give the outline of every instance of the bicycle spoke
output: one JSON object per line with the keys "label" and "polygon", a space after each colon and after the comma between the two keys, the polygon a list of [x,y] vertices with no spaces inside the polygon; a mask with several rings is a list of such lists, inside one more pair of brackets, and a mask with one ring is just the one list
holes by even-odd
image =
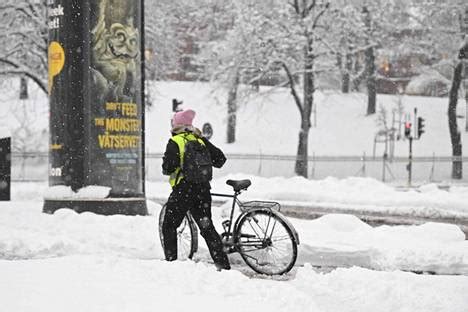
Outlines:
{"label": "bicycle spoke", "polygon": [[272,246],[274,247],[271,248],[275,249],[280,253],[285,256],[287,256],[289,254],[289,250],[288,249],[284,249],[282,250],[277,247]]}
{"label": "bicycle spoke", "polygon": [[[249,221],[248,219],[248,222],[250,226],[254,232],[257,237],[261,237],[260,236],[254,228],[251,222],[251,218]],[[258,227],[258,223],[256,221],[256,223]]]}
{"label": "bicycle spoke", "polygon": [[270,235],[270,239],[271,239],[271,235],[272,236],[277,222],[276,219],[275,219],[272,230]]}
{"label": "bicycle spoke", "polygon": [[187,258],[190,257],[191,253],[192,245],[192,235],[190,227],[188,220],[184,218],[181,224],[177,229],[178,243],[178,258],[182,260]]}
{"label": "bicycle spoke", "polygon": [[265,231],[263,239],[267,239],[266,238],[268,231],[269,226],[271,218],[270,216],[268,219],[268,221]]}
{"label": "bicycle spoke", "polygon": [[248,246],[246,247],[242,250],[242,252],[249,253],[254,253],[259,251],[265,248],[254,246]]}
{"label": "bicycle spoke", "polygon": [[280,237],[276,238],[277,237],[273,238],[274,237],[270,238],[272,242],[277,242],[281,241],[288,240],[290,239],[289,235],[285,234],[287,235],[284,235]]}
{"label": "bicycle spoke", "polygon": [[239,242],[239,246],[257,246],[261,247],[264,246],[263,241],[245,241],[240,243]]}

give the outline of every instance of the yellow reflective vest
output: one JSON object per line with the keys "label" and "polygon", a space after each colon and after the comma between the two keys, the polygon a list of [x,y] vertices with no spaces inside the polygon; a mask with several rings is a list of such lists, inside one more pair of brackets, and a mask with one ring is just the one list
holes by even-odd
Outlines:
{"label": "yellow reflective vest", "polygon": [[185,132],[172,136],[171,140],[172,140],[178,145],[180,158],[180,165],[176,169],[170,176],[169,178],[169,182],[172,188],[174,188],[183,178],[183,174],[181,171],[182,165],[183,167],[183,162],[186,142],[191,141],[198,140],[201,144],[205,146],[205,144],[202,139],[196,137],[194,134]]}

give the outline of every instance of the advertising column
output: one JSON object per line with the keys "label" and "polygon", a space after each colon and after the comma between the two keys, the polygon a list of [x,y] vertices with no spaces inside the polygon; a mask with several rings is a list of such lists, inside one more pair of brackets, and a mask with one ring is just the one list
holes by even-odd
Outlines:
{"label": "advertising column", "polygon": [[[62,197],[58,194],[45,199],[44,212],[53,213],[56,209],[67,207],[80,211],[90,211],[106,214],[147,214],[144,192],[143,159],[143,125],[144,107],[142,93],[142,10],[141,1],[111,0],[48,0],[49,50],[50,139],[49,182],[52,190],[57,186],[69,186],[74,193]],[[93,191],[107,189],[108,193],[102,196],[102,191]]]}

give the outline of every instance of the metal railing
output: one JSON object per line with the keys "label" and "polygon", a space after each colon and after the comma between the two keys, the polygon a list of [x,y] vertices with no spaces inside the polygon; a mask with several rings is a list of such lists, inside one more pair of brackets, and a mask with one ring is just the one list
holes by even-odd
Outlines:
{"label": "metal railing", "polygon": [[[330,176],[338,178],[344,178],[352,176],[365,176],[388,182],[404,183],[407,179],[408,174],[407,169],[408,157],[396,157],[389,159],[384,157],[354,156],[317,156],[313,154],[308,157],[308,175],[310,179],[322,179]],[[215,176],[221,176],[238,173],[248,174],[266,177],[282,176],[287,177],[295,177],[294,170],[296,155],[244,154],[227,154],[228,161],[222,169],[215,171]],[[451,169],[453,161],[460,161],[464,164],[468,164],[468,157],[434,156],[413,157],[413,181],[417,183],[427,182],[451,181]],[[30,152],[28,153],[12,153],[12,181],[46,181],[48,177],[48,152]],[[161,175],[162,153],[147,153],[145,158],[147,180],[167,180],[167,177]],[[468,182],[468,177],[464,178],[460,182]]]}

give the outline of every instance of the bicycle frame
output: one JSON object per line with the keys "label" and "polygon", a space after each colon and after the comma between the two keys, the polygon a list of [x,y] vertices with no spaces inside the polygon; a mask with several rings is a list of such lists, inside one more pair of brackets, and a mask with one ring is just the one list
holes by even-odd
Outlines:
{"label": "bicycle frame", "polygon": [[[234,195],[228,194],[215,193],[211,193],[212,196],[220,197],[233,198],[230,215],[229,220],[229,225],[227,233],[226,232],[227,238],[227,242],[230,242],[230,236],[233,235],[238,223],[241,219],[243,215],[243,213],[239,216],[234,225],[233,224],[233,220],[235,207],[236,203],[241,209],[242,203],[237,197],[242,192],[234,192]],[[293,225],[289,221],[289,220],[280,213],[274,210],[267,208],[256,208],[259,210],[267,211],[275,215],[285,222],[292,231],[293,238],[298,245],[300,244],[299,236]]]}
{"label": "bicycle frame", "polygon": [[235,207],[236,204],[241,205],[241,202],[237,199],[238,195],[242,192],[235,192],[234,195],[229,194],[211,193],[212,196],[222,197],[233,198],[232,203],[230,215],[229,220],[229,225],[227,233],[226,232],[228,242],[230,237],[233,233],[232,228],[233,223],[233,219]]}

